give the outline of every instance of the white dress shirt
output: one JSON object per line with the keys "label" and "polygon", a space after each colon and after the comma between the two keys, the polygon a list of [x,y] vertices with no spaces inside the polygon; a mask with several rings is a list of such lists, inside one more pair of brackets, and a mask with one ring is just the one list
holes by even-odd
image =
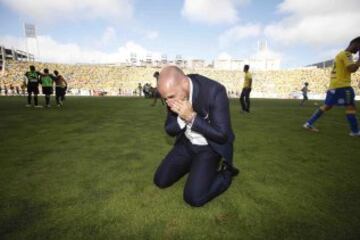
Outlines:
{"label": "white dress shirt", "polygon": [[[193,145],[199,145],[203,146],[208,145],[208,143],[205,137],[201,134],[197,132],[191,130],[192,124],[193,123],[187,123],[178,116],[177,119],[177,121],[181,129],[185,128],[186,126],[185,135]],[[190,87],[189,96],[189,100],[190,104],[192,104],[193,86],[192,82],[190,78],[188,78]]]}

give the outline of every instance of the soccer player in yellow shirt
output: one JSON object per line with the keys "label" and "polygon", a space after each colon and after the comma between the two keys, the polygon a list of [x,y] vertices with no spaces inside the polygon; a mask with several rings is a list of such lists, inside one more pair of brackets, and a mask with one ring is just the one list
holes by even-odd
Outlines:
{"label": "soccer player in yellow shirt", "polygon": [[[330,79],[330,85],[326,95],[325,104],[318,109],[316,111],[313,115],[303,126],[306,129],[317,132],[318,130],[313,126],[314,122],[320,118],[325,112],[330,110],[335,105],[346,106],[346,116],[351,129],[350,136],[360,136],[360,132],[358,127],[358,123],[356,117],[355,98],[355,94],[353,89],[351,86],[351,74],[355,72],[359,69],[360,65],[360,36],[351,41],[348,47],[344,50],[338,53],[335,57]],[[351,55],[357,53],[359,54],[359,58],[355,63]]]}
{"label": "soccer player in yellow shirt", "polygon": [[249,71],[250,67],[249,65],[245,65],[244,68],[244,75],[245,73],[244,79],[244,83],[242,91],[240,98],[240,101],[243,113],[244,112],[250,112],[250,94],[252,87],[252,76],[250,72]]}

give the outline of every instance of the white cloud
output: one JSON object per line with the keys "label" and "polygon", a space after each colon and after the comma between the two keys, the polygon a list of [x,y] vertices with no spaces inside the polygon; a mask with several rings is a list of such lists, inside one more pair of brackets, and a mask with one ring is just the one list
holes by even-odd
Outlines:
{"label": "white cloud", "polygon": [[[254,50],[255,53],[249,56],[247,56],[251,59],[276,59],[280,60],[283,58],[283,54],[279,52],[277,52],[271,49],[267,48],[266,49],[260,50]],[[230,60],[235,58],[228,53],[226,52],[220,52],[216,59],[221,60]],[[247,58],[243,56],[242,58],[246,59]]]}
{"label": "white cloud", "polygon": [[29,17],[41,21],[45,21],[49,22],[54,21],[62,21],[65,19],[99,19],[113,20],[117,21],[131,18],[133,14],[133,0],[62,0],[58,1],[40,0],[0,0],[1,3],[7,6],[16,12],[24,16]]}
{"label": "white cloud", "polygon": [[222,1],[216,0],[185,0],[182,10],[182,15],[191,21],[197,22],[201,22],[213,24],[220,23],[233,23],[239,20],[238,12],[237,11],[237,7],[250,1],[251,0],[220,0]]}
{"label": "white cloud", "polygon": [[[151,55],[160,59],[161,53],[148,50],[135,42],[129,41],[123,46],[120,47],[115,51],[111,53],[90,49],[85,49],[75,43],[60,43],[56,41],[49,36],[45,35],[38,36],[38,44],[40,48],[41,61],[47,62],[66,63],[113,63],[126,62],[130,57],[131,53],[135,53],[139,59],[145,59],[147,55]],[[26,50],[25,45],[25,41],[24,39],[11,36],[0,36],[0,44],[8,47],[22,50]],[[37,44],[31,40],[29,43],[29,50],[36,55],[37,53],[32,46]]]}
{"label": "white cloud", "polygon": [[5,36],[0,36],[0,45],[5,47],[8,48],[12,48],[21,50],[25,50],[26,48],[26,43],[24,39],[25,38],[20,38],[12,36],[7,35]]}
{"label": "white cloud", "polygon": [[216,59],[221,60],[231,60],[232,58],[232,56],[226,52],[221,52],[217,57]]}
{"label": "white cloud", "polygon": [[315,15],[330,14],[338,12],[338,13],[352,11],[360,8],[360,2],[356,0],[348,0],[344,1],[334,0],[322,0],[310,1],[305,3],[301,0],[284,0],[278,7],[279,12],[286,13],[294,13],[302,16],[311,15]]}
{"label": "white cloud", "polygon": [[159,32],[155,30],[149,29],[138,28],[134,28],[130,30],[134,33],[135,33],[143,38],[145,38],[149,40],[154,40],[158,38],[159,36]]}
{"label": "white cloud", "polygon": [[268,25],[265,29],[265,35],[270,38],[283,44],[288,45],[302,43],[318,46],[328,46],[336,44],[343,44],[348,42],[353,38],[360,35],[360,30],[359,26],[360,18],[360,1],[356,0],[349,0],[345,1],[335,0],[317,0],[304,3],[302,0],[286,0],[278,6],[278,13],[287,15],[283,19],[278,22]]}
{"label": "white cloud", "polygon": [[105,29],[105,30],[102,36],[100,42],[102,43],[100,44],[104,46],[110,43],[116,39],[116,32],[114,28],[109,26]]}
{"label": "white cloud", "polygon": [[156,59],[160,59],[161,57],[161,53],[152,51],[150,51],[146,49],[140,45],[135,43],[136,42],[128,41],[126,44],[118,49],[118,53],[122,56],[124,56],[127,58],[133,53],[135,53],[138,59],[146,59],[147,56],[150,55],[154,58]]}
{"label": "white cloud", "polygon": [[256,37],[260,35],[262,30],[260,24],[256,24],[248,23],[250,24],[242,25],[238,25],[228,30],[221,34],[219,38],[219,42],[221,47],[225,47],[237,42],[238,41],[243,39],[246,38]]}
{"label": "white cloud", "polygon": [[[319,62],[322,61],[327,60],[334,59],[334,58],[341,50],[341,48],[328,48],[330,49],[326,49],[319,51],[319,52],[316,56]],[[316,60],[313,61],[316,62]]]}
{"label": "white cloud", "polygon": [[145,37],[151,40],[157,39],[159,35],[160,34],[156,31],[148,31],[145,35],[147,36]]}
{"label": "white cloud", "polygon": [[268,48],[263,50],[258,50],[255,54],[251,56],[251,58],[256,59],[276,59],[281,60],[283,58],[283,54],[279,52],[277,52],[271,49]]}

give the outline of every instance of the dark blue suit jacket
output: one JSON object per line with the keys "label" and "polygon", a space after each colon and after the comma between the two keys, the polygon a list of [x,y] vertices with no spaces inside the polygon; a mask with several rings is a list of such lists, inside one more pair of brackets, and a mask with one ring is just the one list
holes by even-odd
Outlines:
{"label": "dark blue suit jacket", "polygon": [[[194,121],[191,129],[203,135],[207,140],[212,149],[223,157],[226,163],[232,166],[233,152],[233,142],[235,137],[231,127],[231,124],[229,108],[229,103],[225,87],[217,82],[197,74],[191,74],[187,76],[192,79],[193,87],[192,106],[197,115]],[[185,129],[181,129],[177,121],[177,114],[173,112],[168,108],[168,113],[165,125],[166,132],[171,136],[177,136],[177,141],[186,136],[184,135]]]}

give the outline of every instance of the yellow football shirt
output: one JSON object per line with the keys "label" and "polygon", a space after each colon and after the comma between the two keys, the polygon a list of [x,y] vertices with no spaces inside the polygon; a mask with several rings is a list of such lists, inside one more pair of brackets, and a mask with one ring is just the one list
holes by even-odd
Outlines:
{"label": "yellow football shirt", "polygon": [[329,89],[334,89],[346,87],[350,87],[351,85],[351,72],[348,71],[347,67],[350,65],[354,64],[353,58],[351,53],[346,51],[342,51],[336,55],[333,65],[332,72],[331,70],[330,84]]}
{"label": "yellow football shirt", "polygon": [[243,88],[251,88],[251,84],[252,86],[251,82],[252,78],[252,74],[248,72],[246,74],[245,72],[244,83]]}

